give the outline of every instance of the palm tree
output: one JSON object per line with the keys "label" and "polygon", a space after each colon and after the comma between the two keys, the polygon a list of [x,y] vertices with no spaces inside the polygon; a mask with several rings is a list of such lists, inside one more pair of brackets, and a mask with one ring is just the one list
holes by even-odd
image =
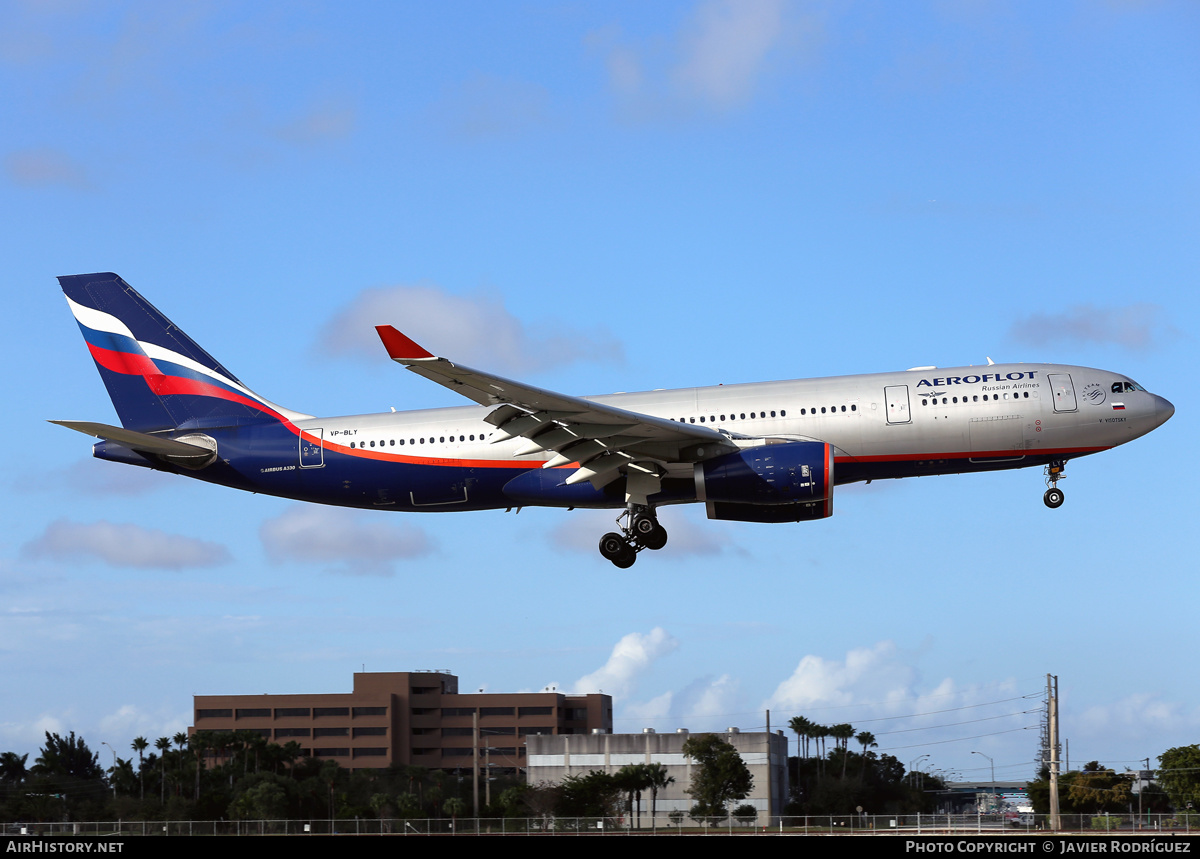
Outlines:
{"label": "palm tree", "polygon": [[826,726],[813,723],[810,729],[810,735],[816,742],[820,750],[818,754],[819,768],[821,773],[824,773],[825,753],[825,741],[830,735],[830,728]]}
{"label": "palm tree", "polygon": [[189,740],[190,749],[196,757],[196,772],[194,796],[194,800],[198,801],[200,797],[201,773],[204,768],[204,758],[212,746],[211,733],[203,731],[197,731]]}
{"label": "palm tree", "polygon": [[176,795],[181,794],[181,789],[185,758],[183,752],[188,743],[188,737],[186,732],[178,732],[172,738],[174,743],[177,747],[177,756],[178,770],[176,776]]}
{"label": "palm tree", "polygon": [[155,740],[155,747],[161,752],[160,761],[161,782],[160,793],[160,802],[165,804],[165,786],[166,782],[165,771],[166,755],[170,748],[171,744],[171,739],[165,736]]}
{"label": "palm tree", "polygon": [[617,784],[621,790],[628,795],[627,805],[632,815],[634,806],[635,795],[637,799],[636,827],[640,829],[640,800],[642,791],[650,787],[650,777],[645,764],[626,764],[615,775]]}
{"label": "palm tree", "polygon": [[857,734],[856,739],[863,747],[863,764],[860,773],[860,784],[862,783],[868,761],[867,758],[867,752],[869,748],[878,747],[875,736],[870,732],[864,731]]}
{"label": "palm tree", "polygon": [[789,728],[798,735],[798,756],[808,759],[808,743],[810,736],[810,731],[814,726],[812,722],[805,717],[801,716],[794,716],[789,723]]}
{"label": "palm tree", "polygon": [[16,785],[22,784],[27,775],[26,761],[28,754],[18,756],[15,752],[5,752],[0,755],[0,782]]}
{"label": "palm tree", "polygon": [[651,793],[652,810],[652,828],[656,830],[656,802],[658,791],[675,782],[674,777],[669,775],[666,767],[660,763],[654,763],[645,766],[649,788]]}
{"label": "palm tree", "polygon": [[449,797],[443,804],[443,813],[450,815],[452,819],[452,829],[457,835],[457,827],[456,825],[457,817],[464,813],[467,807],[464,801],[457,797]]}
{"label": "palm tree", "polygon": [[141,800],[144,801],[144,775],[142,772],[142,766],[144,762],[143,753],[149,745],[148,741],[143,737],[139,736],[131,743],[131,748],[137,752],[139,756],[139,776]]}
{"label": "palm tree", "polygon": [[848,754],[848,741],[854,737],[855,733],[852,725],[845,723],[840,723],[830,728],[830,733],[835,739],[836,743],[836,747],[842,751],[843,763],[842,777],[844,780],[845,776]]}

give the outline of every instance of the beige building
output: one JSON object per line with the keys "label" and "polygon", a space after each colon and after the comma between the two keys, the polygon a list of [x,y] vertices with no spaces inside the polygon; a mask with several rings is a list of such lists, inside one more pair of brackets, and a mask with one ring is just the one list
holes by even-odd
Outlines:
{"label": "beige building", "polygon": [[612,730],[612,698],[605,694],[569,695],[553,692],[527,693],[459,693],[457,676],[443,671],[354,673],[351,693],[231,695],[200,695],[194,697],[194,725],[188,733],[252,731],[275,743],[298,742],[304,755],[333,760],[349,769],[384,768],[394,764],[443,769],[473,768],[476,756],[496,774],[522,774],[527,767],[526,738],[537,735],[579,735]]}
{"label": "beige building", "polygon": [[[584,775],[594,770],[615,773],[625,765],[658,763],[664,765],[675,782],[657,794],[658,827],[668,825],[671,811],[687,813],[695,803],[687,793],[695,764],[683,755],[682,745],[692,734],[683,729],[674,733],[659,734],[649,730],[641,734],[599,734],[528,737],[528,784],[557,783],[572,775]],[[749,804],[757,808],[757,825],[767,825],[781,814],[788,795],[787,776],[788,739],[783,731],[746,733],[731,728],[716,735],[734,746],[753,777],[753,790],[750,796],[734,805]],[[649,826],[650,800],[648,794],[642,800],[642,826]]]}

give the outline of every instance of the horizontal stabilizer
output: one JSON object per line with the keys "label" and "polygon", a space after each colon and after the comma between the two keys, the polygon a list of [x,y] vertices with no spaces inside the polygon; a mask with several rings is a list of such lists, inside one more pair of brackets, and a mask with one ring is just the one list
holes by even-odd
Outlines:
{"label": "horizontal stabilizer", "polygon": [[49,422],[98,438],[116,443],[136,451],[160,455],[165,457],[208,458],[213,457],[213,450],[202,446],[95,422],[73,421],[54,421]]}

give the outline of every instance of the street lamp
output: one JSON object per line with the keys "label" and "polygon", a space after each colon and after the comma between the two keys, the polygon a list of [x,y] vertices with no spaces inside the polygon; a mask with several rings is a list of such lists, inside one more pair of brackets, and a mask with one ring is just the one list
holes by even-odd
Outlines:
{"label": "street lamp", "polygon": [[117,757],[115,751],[111,745],[102,740],[102,744],[108,747],[112,753],[114,761],[112,772],[113,777],[112,784],[114,802],[116,799],[116,777]]}
{"label": "street lamp", "polygon": [[991,801],[989,805],[989,811],[994,812],[998,807],[998,801],[996,795],[996,788],[994,766],[994,760],[989,756],[981,752],[975,751],[970,752],[987,758],[991,766],[991,784],[992,790]]}
{"label": "street lamp", "polygon": [[[927,758],[931,757],[931,754],[924,754],[911,761],[908,767],[908,773],[911,775],[916,772],[915,768],[918,763]],[[915,787],[916,779],[911,777],[910,781]]]}

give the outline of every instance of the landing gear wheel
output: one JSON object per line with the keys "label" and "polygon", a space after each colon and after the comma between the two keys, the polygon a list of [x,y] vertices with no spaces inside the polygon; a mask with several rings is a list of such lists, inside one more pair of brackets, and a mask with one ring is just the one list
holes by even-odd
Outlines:
{"label": "landing gear wheel", "polygon": [[640,538],[645,537],[652,533],[660,527],[657,522],[656,518],[652,515],[642,513],[635,516],[630,529],[633,536]]}
{"label": "landing gear wheel", "polygon": [[1043,499],[1046,506],[1051,509],[1055,509],[1061,506],[1065,499],[1064,493],[1060,490],[1052,487],[1045,492]]}
{"label": "landing gear wheel", "polygon": [[640,542],[646,548],[652,550],[660,550],[666,545],[668,536],[667,531],[660,525],[656,525],[655,529],[641,537]]}
{"label": "landing gear wheel", "polygon": [[662,549],[667,543],[667,532],[659,523],[656,517],[651,513],[640,513],[635,516],[629,529],[630,535],[640,546],[652,550]]}
{"label": "landing gear wheel", "polygon": [[636,551],[622,535],[611,531],[602,537],[599,544],[599,548],[601,555],[619,568],[626,569],[633,565],[636,558]]}

